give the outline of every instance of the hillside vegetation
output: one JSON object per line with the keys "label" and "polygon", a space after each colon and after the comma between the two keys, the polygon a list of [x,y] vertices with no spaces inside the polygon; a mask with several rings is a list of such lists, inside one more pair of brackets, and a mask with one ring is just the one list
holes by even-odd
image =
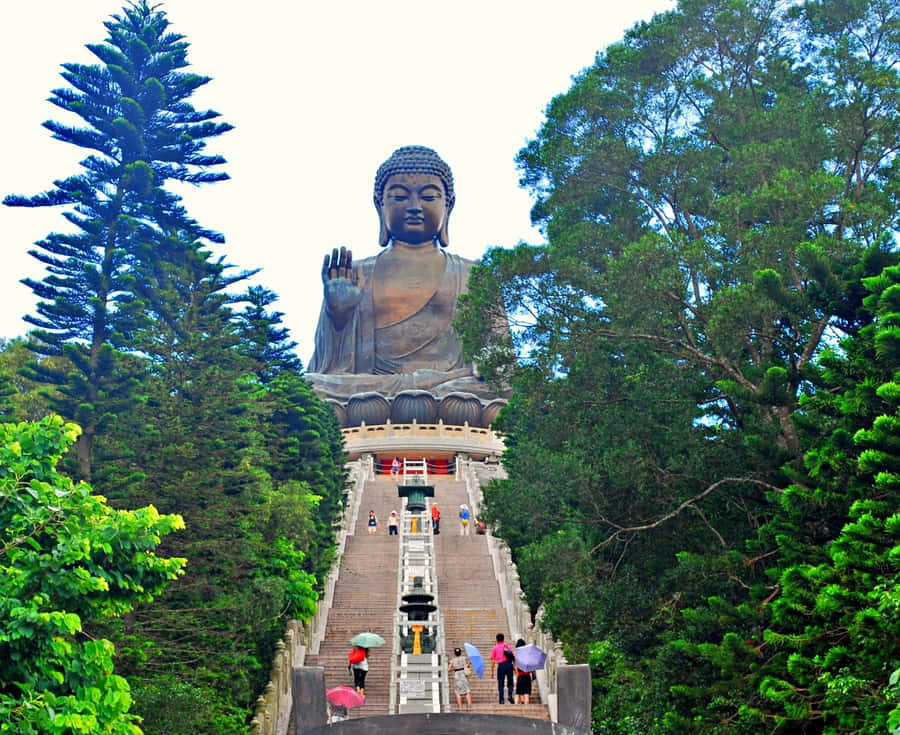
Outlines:
{"label": "hillside vegetation", "polygon": [[[594,674],[595,733],[885,733],[898,730],[900,503],[898,480],[898,219],[900,212],[900,10],[894,2],[681,1],[678,8],[637,26],[574,79],[571,89],[550,101],[544,126],[518,155],[523,184],[534,196],[533,220],[546,234],[546,243],[491,250],[475,273],[457,327],[485,377],[511,384],[514,396],[498,422],[508,439],[507,480],[493,482],[485,494],[491,523],[513,548],[528,600],[565,645],[570,661],[591,661]],[[496,323],[508,317],[509,337],[497,338]]]}

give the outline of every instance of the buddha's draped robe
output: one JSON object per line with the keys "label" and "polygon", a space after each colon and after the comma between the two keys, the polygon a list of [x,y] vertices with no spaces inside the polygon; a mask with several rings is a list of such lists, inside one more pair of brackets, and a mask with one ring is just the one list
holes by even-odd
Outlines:
{"label": "buddha's draped robe", "polygon": [[422,308],[405,319],[381,328],[376,328],[373,295],[376,279],[383,276],[377,267],[379,255],[355,262],[363,298],[342,330],[336,330],[323,302],[315,335],[315,350],[307,375],[319,393],[341,401],[356,393],[377,391],[388,397],[409,389],[428,390],[437,397],[456,391],[470,392],[486,399],[495,397],[475,374],[472,366],[464,364],[461,345],[452,328],[457,298],[466,291],[469,274],[475,262],[444,251],[445,270],[436,290]]}

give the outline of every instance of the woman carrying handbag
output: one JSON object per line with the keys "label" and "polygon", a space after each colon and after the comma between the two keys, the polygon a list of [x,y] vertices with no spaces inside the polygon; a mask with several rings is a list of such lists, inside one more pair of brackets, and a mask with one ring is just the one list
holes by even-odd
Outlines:
{"label": "woman carrying handbag", "polygon": [[465,695],[467,709],[471,709],[471,693],[468,678],[471,669],[466,658],[462,654],[462,650],[458,647],[454,649],[454,655],[450,660],[448,667],[448,673],[452,671],[454,690],[456,697],[458,708],[462,709],[462,696]]}

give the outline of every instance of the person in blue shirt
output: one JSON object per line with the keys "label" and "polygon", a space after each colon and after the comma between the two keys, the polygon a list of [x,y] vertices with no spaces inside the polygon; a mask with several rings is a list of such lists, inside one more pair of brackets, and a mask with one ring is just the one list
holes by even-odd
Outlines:
{"label": "person in blue shirt", "polygon": [[460,536],[466,536],[470,534],[471,520],[471,514],[467,504],[464,503],[460,505],[459,515],[461,527],[460,528]]}

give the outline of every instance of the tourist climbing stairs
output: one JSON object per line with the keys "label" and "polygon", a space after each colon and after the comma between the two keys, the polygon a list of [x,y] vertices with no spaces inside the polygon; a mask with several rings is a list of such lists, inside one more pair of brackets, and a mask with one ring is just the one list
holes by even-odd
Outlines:
{"label": "tourist climbing stairs", "polygon": [[[348,537],[324,639],[317,655],[306,655],[306,666],[324,666],[326,687],[353,684],[347,665],[350,638],[359,632],[370,631],[381,635],[388,643],[370,651],[364,706],[350,710],[349,717],[355,718],[389,714],[392,628],[396,608],[399,552],[398,538],[388,535],[387,520],[391,510],[401,511],[404,500],[398,497],[397,484],[387,475],[365,483],[355,528]],[[444,668],[454,648],[469,642],[482,652],[487,667],[483,679],[471,676],[472,713],[514,715],[547,720],[549,715],[546,705],[541,703],[536,681],[529,705],[499,704],[496,678],[491,678],[489,656],[498,632],[511,636],[494,572],[486,536],[476,535],[473,528],[468,536],[460,536],[459,505],[468,502],[465,484],[452,479],[429,476],[429,482],[436,490],[428,504],[436,503],[441,511],[440,534],[434,538],[438,584],[438,601],[444,624],[444,636],[450,651],[440,651]],[[371,537],[367,532],[368,510],[374,510],[378,520],[377,533]],[[450,712],[467,711],[464,697],[462,711],[457,705],[450,678]]]}

